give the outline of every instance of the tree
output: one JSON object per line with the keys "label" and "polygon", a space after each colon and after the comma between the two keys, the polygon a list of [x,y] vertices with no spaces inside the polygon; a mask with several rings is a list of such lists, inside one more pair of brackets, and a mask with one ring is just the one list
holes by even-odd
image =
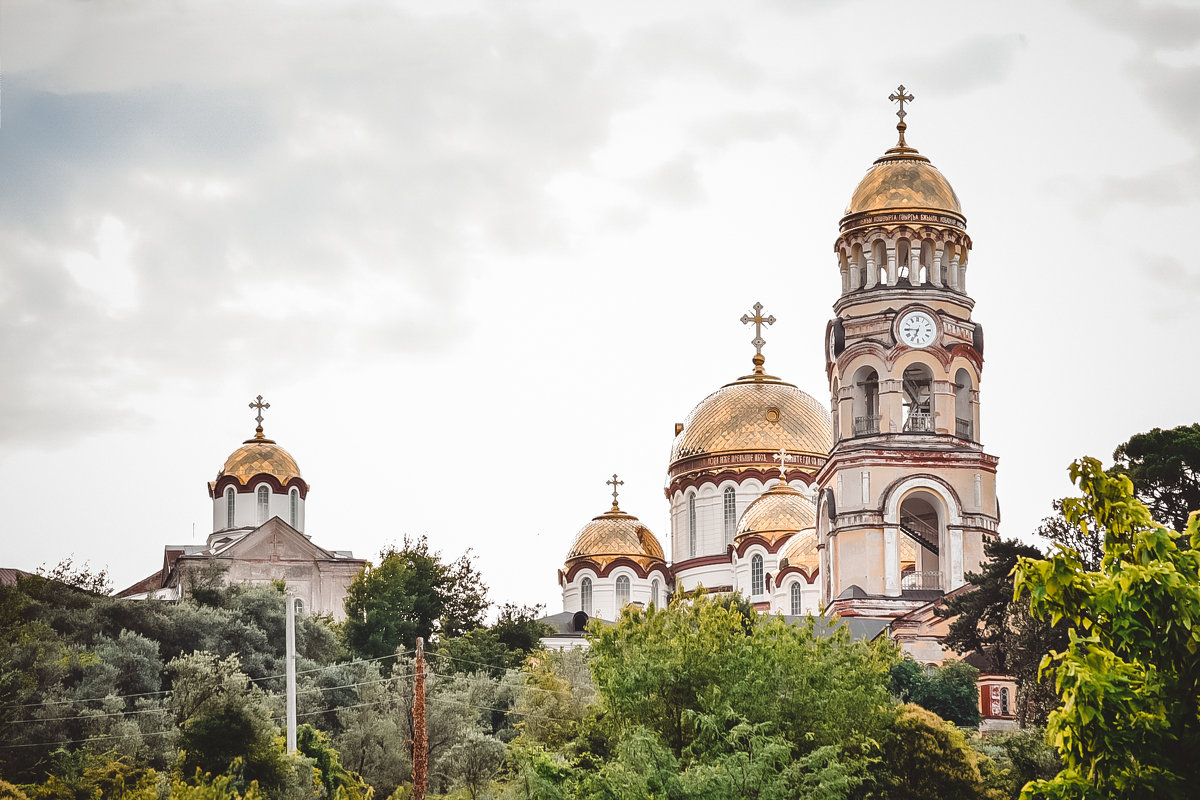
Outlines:
{"label": "tree", "polygon": [[966,580],[974,589],[947,598],[937,613],[952,618],[944,644],[961,654],[977,653],[986,658],[997,672],[1013,675],[1017,682],[1016,710],[1020,725],[1042,725],[1057,699],[1050,680],[1039,677],[1039,666],[1044,655],[1066,645],[1067,638],[1065,625],[1055,626],[1030,614],[1028,604],[1013,601],[1014,583],[1012,572],[1020,558],[1041,558],[1043,553],[1033,546],[1013,540],[995,539],[984,543],[985,560],[978,573],[967,573]]}
{"label": "tree", "polygon": [[484,628],[477,628],[458,636],[439,641],[435,655],[440,658],[444,669],[465,672],[484,670],[497,677],[508,669],[519,667],[526,657],[540,646],[542,637],[553,633],[553,628],[539,621],[543,605],[517,607],[513,604],[504,604],[494,625]]}
{"label": "tree", "polygon": [[413,650],[417,637],[430,639],[436,632],[448,637],[460,635],[481,625],[487,607],[486,588],[468,552],[451,564],[443,563],[438,553],[430,551],[427,539],[422,537],[416,540],[405,539],[403,549],[388,548],[381,552],[378,566],[366,568],[350,585],[345,602],[347,618],[343,628],[348,646],[361,658],[377,658],[394,653],[397,648]]}
{"label": "tree", "polygon": [[[1038,536],[1051,542],[1063,545],[1078,553],[1081,565],[1088,571],[1099,570],[1103,557],[1104,532],[1096,525],[1094,520],[1090,520],[1086,531],[1068,521],[1063,512],[1064,499],[1052,500],[1053,515],[1044,518],[1035,532]],[[1040,554],[1032,554],[1022,553],[1025,557],[1038,558]]]}
{"label": "tree", "polygon": [[503,743],[478,731],[472,731],[451,750],[449,758],[451,777],[459,784],[465,787],[473,800],[478,797],[480,792],[490,783],[505,759],[506,749]]}
{"label": "tree", "polygon": [[891,693],[902,702],[914,703],[957,725],[971,727],[977,726],[980,721],[979,699],[977,684],[979,670],[962,661],[950,660],[941,666],[925,666],[918,664],[911,658],[903,658],[892,668],[889,683]]}
{"label": "tree", "polygon": [[972,798],[1001,800],[1001,795],[988,793],[978,766],[979,757],[968,745],[964,736],[959,730],[928,710],[910,704],[902,707],[884,743],[885,787],[884,796],[891,800],[961,800]]}
{"label": "tree", "polygon": [[1200,630],[1200,513],[1193,513],[1182,535],[1154,521],[1148,508],[1136,498],[1133,482],[1125,474],[1106,475],[1097,459],[1085,458],[1072,464],[1069,472],[1083,496],[1063,501],[1064,516],[1086,533],[1091,519],[1105,530],[1104,557],[1099,571],[1084,571],[1077,553],[1065,548],[1046,559],[1020,559],[1016,571],[1016,598],[1028,597],[1033,614],[1054,624],[1063,619],[1070,628],[1067,647],[1044,658],[1043,671],[1053,676],[1062,705],[1049,715],[1048,732],[1065,765],[1055,778],[1028,784],[1022,798],[1182,798],[1192,796],[1200,777]]}
{"label": "tree", "polygon": [[1184,531],[1190,512],[1200,510],[1200,422],[1167,430],[1155,428],[1148,432],[1135,435],[1114,450],[1113,457],[1115,471],[1128,477],[1132,482],[1136,496],[1148,507],[1151,517],[1179,531]]}

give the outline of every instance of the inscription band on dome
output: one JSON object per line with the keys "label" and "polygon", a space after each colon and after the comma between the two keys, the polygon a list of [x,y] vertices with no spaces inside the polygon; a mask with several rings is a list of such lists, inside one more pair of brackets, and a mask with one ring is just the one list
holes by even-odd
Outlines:
{"label": "inscription band on dome", "polygon": [[868,227],[874,225],[927,224],[941,225],[966,231],[966,224],[963,218],[942,212],[928,211],[889,211],[873,213],[869,212],[851,215],[844,218],[841,224],[842,231],[852,228]]}

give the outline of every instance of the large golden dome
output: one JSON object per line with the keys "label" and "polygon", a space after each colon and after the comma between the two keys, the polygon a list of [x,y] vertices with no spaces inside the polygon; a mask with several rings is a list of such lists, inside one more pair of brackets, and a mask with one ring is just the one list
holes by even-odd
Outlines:
{"label": "large golden dome", "polygon": [[[773,454],[783,447],[791,454],[803,454],[826,458],[832,445],[830,412],[812,397],[792,384],[768,376],[750,375],[722,387],[701,401],[686,418],[672,445],[671,462],[698,455],[753,451]],[[763,460],[770,463],[771,456]]]}
{"label": "large golden dome", "polygon": [[746,508],[738,522],[735,541],[757,535],[772,545],[787,537],[807,529],[816,529],[815,504],[806,496],[785,483],[778,483],[755,500]]}
{"label": "large golden dome", "polygon": [[656,565],[665,566],[665,556],[662,546],[652,532],[634,516],[623,512],[614,505],[610,511],[594,518],[579,531],[566,559],[567,568],[580,561],[588,561],[603,569],[618,558],[629,558],[646,570]]}
{"label": "large golden dome", "polygon": [[946,178],[928,159],[904,142],[904,122],[900,126],[900,141],[874,162],[853,192],[841,223],[842,232],[863,224],[888,223],[877,218],[878,214],[890,212],[923,212],[932,218],[919,220],[897,219],[892,223],[916,221],[925,223],[944,224],[959,228],[965,227],[965,220],[959,199]]}
{"label": "large golden dome", "polygon": [[244,487],[254,476],[266,474],[274,477],[284,486],[295,477],[303,481],[298,465],[292,456],[272,440],[263,438],[260,432],[255,438],[247,440],[228,457],[216,479],[231,475]]}

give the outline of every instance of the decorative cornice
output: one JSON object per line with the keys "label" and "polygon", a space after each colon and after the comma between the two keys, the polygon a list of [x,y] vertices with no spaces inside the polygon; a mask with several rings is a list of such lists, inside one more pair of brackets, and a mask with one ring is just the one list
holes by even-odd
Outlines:
{"label": "decorative cornice", "polygon": [[260,484],[267,484],[278,494],[287,494],[290,489],[294,487],[298,488],[302,499],[306,499],[310,487],[302,478],[296,477],[291,478],[286,484],[281,483],[278,478],[267,473],[259,473],[250,477],[245,484],[233,475],[223,475],[214,482],[209,482],[209,495],[212,500],[223,493],[228,486],[233,486],[238,493],[253,493]]}
{"label": "decorative cornice", "polygon": [[[733,481],[739,486],[747,480],[754,479],[765,485],[767,481],[778,478],[779,474],[778,467],[768,467],[760,468],[755,466],[741,469],[725,469],[718,472],[697,472],[681,477],[675,476],[664,490],[665,496],[669,499],[677,492],[682,492],[708,484],[716,486],[727,481]],[[803,464],[799,467],[792,462],[792,454],[789,453],[788,477],[790,482],[801,478],[805,483],[810,484],[815,480],[816,471],[824,459],[811,459],[815,464]],[[797,456],[797,460],[811,457]],[[811,472],[803,467],[813,467]]]}
{"label": "decorative cornice", "polygon": [[640,579],[647,579],[652,572],[659,572],[670,585],[673,580],[672,570],[663,564],[656,563],[648,569],[644,568],[631,558],[622,556],[602,566],[586,558],[581,558],[568,567],[565,573],[560,569],[560,574],[567,583],[571,582],[581,570],[587,568],[596,573],[599,578],[606,578],[617,568],[622,566],[631,568]]}

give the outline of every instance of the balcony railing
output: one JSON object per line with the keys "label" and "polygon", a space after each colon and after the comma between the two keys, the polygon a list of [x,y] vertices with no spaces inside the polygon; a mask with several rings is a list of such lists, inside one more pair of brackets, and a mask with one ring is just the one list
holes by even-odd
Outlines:
{"label": "balcony railing", "polygon": [[936,590],[940,591],[942,587],[940,571],[933,570],[929,571],[914,571],[901,575],[901,590]]}
{"label": "balcony railing", "polygon": [[933,417],[931,413],[914,412],[909,414],[905,421],[904,428],[905,432],[934,432]]}
{"label": "balcony railing", "polygon": [[957,438],[974,441],[973,430],[973,421],[969,419],[956,418],[956,434]]}
{"label": "balcony railing", "polygon": [[854,436],[874,435],[879,433],[880,415],[875,415],[871,416],[856,416],[854,419]]}

